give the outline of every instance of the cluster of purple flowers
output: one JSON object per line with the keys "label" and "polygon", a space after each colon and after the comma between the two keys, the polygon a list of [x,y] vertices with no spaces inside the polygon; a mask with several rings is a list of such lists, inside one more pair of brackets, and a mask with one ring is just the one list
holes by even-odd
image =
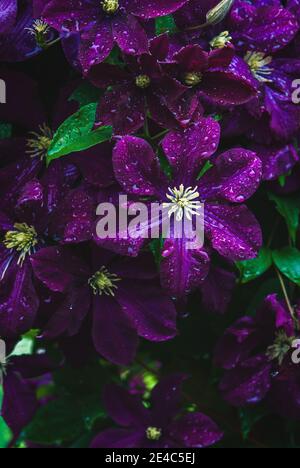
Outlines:
{"label": "cluster of purple flowers", "polygon": [[[300,284],[300,253],[297,249],[300,206],[300,176],[299,153],[300,129],[300,0],[0,0],[0,80],[3,85],[0,108],[0,339],[6,343],[6,356],[0,358],[0,376],[3,380],[2,423],[11,431],[10,446],[70,446],[84,435],[82,444],[95,448],[155,448],[208,447],[227,439],[228,424],[214,409],[214,402],[207,403],[194,392],[202,384],[228,409],[222,415],[250,407],[257,422],[256,409],[261,404],[269,416],[300,420],[300,364],[291,358],[300,332],[300,308],[296,289]],[[168,239],[152,240],[145,236],[99,238],[96,233],[98,204],[117,203],[120,195],[127,195],[129,204],[138,202],[167,204],[180,216],[193,212],[196,201],[204,204],[204,245],[190,250],[188,238],[172,232]],[[61,426],[69,404],[59,406],[67,376],[76,369],[81,376],[91,364],[101,376],[95,412],[87,405],[92,414],[85,429],[74,436],[53,434],[48,439],[39,432],[39,417],[46,425],[58,405]],[[187,330],[191,309],[206,311],[201,328],[212,338],[202,348],[196,331]],[[266,272],[270,274],[248,316],[244,314]],[[283,269],[274,251],[281,246],[290,251]],[[143,231],[148,232],[162,221],[156,219],[143,224]],[[92,392],[89,381],[73,408]],[[237,284],[246,282],[244,272],[251,272],[254,286]],[[267,220],[275,199],[279,213]],[[23,341],[32,343],[30,351],[20,351]],[[181,390],[191,380],[192,395]],[[288,239],[280,216],[288,220]],[[179,340],[184,340],[186,351],[182,353]],[[215,378],[207,373],[207,359]],[[234,314],[237,321],[227,328]],[[186,344],[195,339],[193,350]],[[121,428],[113,428],[109,417]],[[105,130],[110,136],[99,139]]]}

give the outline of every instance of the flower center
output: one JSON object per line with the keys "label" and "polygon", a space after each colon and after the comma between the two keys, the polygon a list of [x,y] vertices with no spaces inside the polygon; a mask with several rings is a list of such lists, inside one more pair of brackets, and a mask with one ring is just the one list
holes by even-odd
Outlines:
{"label": "flower center", "polygon": [[104,0],[101,2],[104,12],[108,14],[112,14],[116,13],[119,7],[119,1],[117,0]]}
{"label": "flower center", "polygon": [[189,72],[184,75],[184,83],[189,86],[196,86],[201,83],[202,79],[203,76],[201,72]]}
{"label": "flower center", "polygon": [[169,208],[169,218],[174,214],[176,215],[176,220],[181,221],[186,214],[187,219],[192,220],[193,215],[200,216],[199,210],[201,207],[200,199],[200,195],[196,186],[193,190],[192,187],[185,188],[184,185],[180,185],[179,189],[175,187],[174,189],[169,188],[169,193],[166,194],[166,196],[170,201],[170,203],[163,203],[164,208]]}
{"label": "flower center", "polygon": [[273,346],[272,344],[267,350],[267,354],[266,352],[267,357],[271,360],[278,360],[279,365],[282,365],[283,361],[284,361],[285,357],[292,347],[293,342],[295,339],[295,337],[288,337],[285,332],[285,331],[282,330],[277,333]]}
{"label": "flower center", "polygon": [[33,226],[29,226],[25,223],[16,223],[14,226],[15,230],[6,232],[3,243],[7,249],[13,249],[20,253],[18,264],[22,265],[27,255],[34,253],[34,247],[38,244],[37,233]]}
{"label": "flower center", "polygon": [[161,437],[162,435],[162,431],[160,428],[154,427],[148,427],[146,431],[146,435],[148,440],[154,441],[158,441]]}
{"label": "flower center", "polygon": [[225,31],[210,41],[210,43],[211,47],[215,49],[221,49],[225,47],[226,45],[232,41],[232,37],[230,35],[229,31]]}
{"label": "flower center", "polygon": [[41,161],[46,156],[51,144],[53,136],[50,128],[45,124],[44,124],[39,127],[40,133],[34,132],[30,133],[31,137],[27,141],[27,148],[27,152],[32,158],[39,157]]}
{"label": "flower center", "polygon": [[34,36],[36,42],[39,47],[44,48],[47,44],[47,37],[50,31],[50,27],[49,26],[45,21],[41,19],[38,19],[33,22],[32,27],[26,28],[32,36]]}
{"label": "flower center", "polygon": [[99,271],[94,274],[92,278],[90,278],[88,282],[92,289],[95,295],[102,295],[104,294],[108,296],[115,296],[115,290],[118,289],[115,283],[122,281],[117,275],[111,273],[103,266]]}
{"label": "flower center", "polygon": [[144,89],[148,88],[151,84],[151,80],[149,76],[147,75],[140,75],[136,77],[136,86],[142,89]]}
{"label": "flower center", "polygon": [[267,77],[273,73],[273,69],[268,66],[272,62],[273,58],[270,56],[266,56],[266,54],[260,52],[256,52],[248,51],[244,59],[248,64],[251,70],[253,75],[258,81],[263,82],[271,82],[273,81]]}

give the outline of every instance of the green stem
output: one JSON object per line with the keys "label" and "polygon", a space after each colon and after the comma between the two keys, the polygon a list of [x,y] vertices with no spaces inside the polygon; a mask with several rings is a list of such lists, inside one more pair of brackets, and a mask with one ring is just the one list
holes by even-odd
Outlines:
{"label": "green stem", "polygon": [[289,298],[285,284],[282,276],[278,269],[276,267],[277,276],[278,276],[285,299],[288,309],[293,320],[297,328],[297,330],[299,326],[296,314]]}

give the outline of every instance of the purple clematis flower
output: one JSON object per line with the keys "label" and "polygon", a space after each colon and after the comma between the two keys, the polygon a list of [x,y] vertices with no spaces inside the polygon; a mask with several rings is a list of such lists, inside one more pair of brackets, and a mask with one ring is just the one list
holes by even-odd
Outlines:
{"label": "purple clematis flower", "polygon": [[243,56],[259,86],[259,95],[247,107],[249,113],[256,119],[260,119],[267,115],[269,120],[269,126],[273,135],[278,139],[283,139],[287,140],[293,137],[300,124],[300,108],[293,102],[292,95],[294,90],[293,81],[298,78],[300,64],[298,59],[285,57],[281,51],[293,40],[299,30],[299,22],[292,12],[275,2],[268,5],[261,1],[250,3],[242,1],[237,1],[232,10],[227,26],[232,38],[232,42]]}
{"label": "purple clematis flower", "polygon": [[91,69],[88,76],[92,83],[101,88],[107,89],[111,85],[114,89],[107,91],[101,99],[98,108],[96,122],[97,126],[106,125],[113,125],[116,134],[124,135],[135,132],[143,126],[148,112],[150,112],[151,118],[159,125],[169,128],[177,128],[181,126],[187,126],[199,110],[199,103],[197,97],[191,99],[186,93],[188,87],[180,81],[169,76],[163,69],[161,61],[167,58],[169,47],[168,35],[162,35],[150,41],[150,54],[144,54],[137,58],[125,57],[126,68],[121,68],[106,63],[97,65]]}
{"label": "purple clematis flower", "polygon": [[[255,258],[262,242],[261,230],[254,216],[243,203],[255,192],[259,185],[262,174],[262,163],[255,153],[241,148],[232,149],[216,157],[213,166],[200,180],[199,175],[207,160],[212,157],[217,150],[220,136],[220,126],[212,119],[202,119],[182,132],[172,131],[163,139],[162,146],[173,172],[173,176],[170,181],[161,171],[158,160],[151,146],[142,139],[128,136],[121,139],[114,148],[113,161],[116,178],[124,190],[130,195],[142,197],[151,197],[161,203],[170,203],[170,195],[172,200],[171,213],[178,212],[183,203],[183,212],[193,208],[193,202],[197,201],[205,203],[204,224],[205,236],[219,254],[233,261]],[[171,233],[170,238],[166,239],[162,253],[161,273],[163,286],[172,296],[181,297],[198,287],[208,274],[209,266],[209,255],[204,248],[188,249],[187,236],[178,239]],[[149,220],[144,229],[150,232],[151,227]],[[123,254],[128,255],[128,246],[125,246]],[[120,247],[112,242],[110,248]],[[134,254],[137,249],[135,244]]]}
{"label": "purple clematis flower", "polygon": [[55,38],[55,31],[51,29],[48,25],[39,20],[35,20],[33,14],[32,0],[2,0],[0,3],[0,60],[8,62],[17,62],[26,60],[40,53],[45,45]]}
{"label": "purple clematis flower", "polygon": [[43,16],[47,23],[63,33],[79,32],[81,36],[81,42],[79,56],[85,72],[87,72],[91,66],[101,62],[108,57],[115,43],[127,54],[140,54],[148,51],[148,38],[140,20],[146,20],[166,15],[173,12],[186,3],[187,0],[153,0],[105,0],[101,1],[95,0],[67,0],[63,3],[59,0],[52,0],[43,11]]}
{"label": "purple clematis flower", "polygon": [[208,99],[217,105],[226,106],[240,105],[246,103],[256,96],[257,90],[257,86],[246,66],[239,58],[235,56],[235,50],[230,45],[207,52],[198,45],[193,44],[184,47],[174,54],[168,66],[173,72],[175,76],[182,80],[182,82],[191,88],[192,92]]}
{"label": "purple clematis flower", "polygon": [[[292,43],[300,27],[297,17],[293,12],[295,8],[286,8],[277,0],[266,2],[262,0],[254,0],[248,1],[238,0],[234,4],[227,18],[219,24],[206,30],[207,34],[203,36],[201,28],[197,33],[196,40],[193,34],[189,39],[191,48],[195,47],[195,42],[199,41],[207,49],[216,52],[234,45],[237,55],[229,66],[236,75],[248,80],[257,91],[255,98],[246,106],[248,113],[245,119],[251,133],[261,133],[260,139],[273,138],[288,140],[292,138],[299,128],[300,116],[299,106],[293,103],[292,95],[294,90],[293,81],[299,77],[299,62],[295,54],[290,57],[285,51],[288,45]],[[182,29],[195,24],[203,24],[205,13],[213,6],[209,1],[197,6],[197,2],[191,1],[175,15]]]}
{"label": "purple clematis flower", "polygon": [[122,428],[107,429],[96,436],[91,445],[92,448],[173,448],[190,447],[204,448],[215,444],[222,439],[223,434],[216,424],[207,416],[201,413],[184,413],[181,409],[181,387],[185,377],[181,375],[173,375],[163,378],[152,392],[151,409],[146,409],[139,398],[133,396],[122,388],[115,385],[108,385],[105,389],[103,397],[105,406],[110,416]]}
{"label": "purple clematis flower", "polygon": [[176,334],[176,313],[173,303],[162,292],[156,280],[157,273],[151,256],[141,256],[138,260],[118,259],[113,254],[98,249],[94,251],[92,261],[88,263],[72,252],[69,247],[50,247],[39,251],[30,259],[36,276],[41,281],[52,291],[64,294],[64,298],[46,327],[45,336],[53,338],[64,333],[73,336],[77,334],[90,311],[92,312],[93,328],[93,339],[96,350],[107,359],[116,364],[127,365],[131,363],[135,356],[138,344],[138,336],[153,341],[159,342],[173,338]]}
{"label": "purple clematis flower", "polygon": [[277,180],[280,176],[288,174],[295,166],[299,161],[299,156],[295,147],[293,144],[288,144],[283,146],[275,145],[271,146],[271,147],[259,145],[252,145],[251,147],[256,153],[262,161],[263,165],[263,179],[267,181]]}
{"label": "purple clematis flower", "polygon": [[243,317],[227,330],[217,346],[215,357],[216,363],[227,370],[219,386],[225,400],[234,406],[240,406],[257,404],[265,399],[276,413],[292,419],[299,419],[300,415],[299,397],[300,393],[300,378],[299,365],[292,362],[292,354],[296,349],[294,342],[299,336],[299,310],[295,309],[293,318],[284,303],[278,299],[276,295],[269,295],[255,317]]}
{"label": "purple clematis flower", "polygon": [[0,212],[0,231],[1,235],[0,252],[0,298],[0,335],[5,338],[13,338],[29,330],[33,325],[39,305],[39,298],[34,285],[30,256],[37,250],[49,242],[49,234],[48,227],[60,199],[64,197],[69,189],[68,170],[64,170],[63,165],[59,162],[53,165],[41,179],[33,178],[24,185],[19,191],[13,211],[6,213],[3,206]]}
{"label": "purple clematis flower", "polygon": [[47,378],[48,374],[56,367],[45,354],[25,355],[8,357],[4,366],[4,370],[0,368],[0,372],[3,371],[3,386],[4,394],[1,414],[3,418],[12,431],[14,436],[15,441],[24,427],[31,421],[39,407],[40,403],[37,398],[37,390],[40,385],[44,383],[43,379]]}

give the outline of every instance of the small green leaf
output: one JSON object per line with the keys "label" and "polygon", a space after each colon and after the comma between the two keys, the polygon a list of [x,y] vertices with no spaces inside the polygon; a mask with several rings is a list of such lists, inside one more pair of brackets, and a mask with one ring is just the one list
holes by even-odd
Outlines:
{"label": "small green leaf", "polygon": [[85,82],[83,84],[76,89],[70,97],[69,100],[70,101],[74,100],[78,102],[80,107],[82,107],[89,104],[94,103],[98,101],[100,96],[100,90],[95,87],[92,84]]}
{"label": "small green leaf", "polygon": [[168,15],[166,16],[157,18],[156,21],[156,35],[160,35],[165,33],[167,32],[173,34],[171,33],[176,33],[178,30],[173,17],[172,15]]}
{"label": "small green leaf", "polygon": [[289,279],[294,283],[300,286],[300,252],[297,248],[291,247],[286,247],[285,249],[279,250],[273,252],[273,259],[275,264],[280,271],[282,273]]}
{"label": "small green leaf", "polygon": [[299,226],[300,204],[300,196],[292,197],[279,197],[271,193],[268,194],[270,200],[276,202],[276,207],[278,211],[284,218],[286,222],[288,228],[289,234],[294,244],[295,244],[296,240],[297,233]]}
{"label": "small green leaf", "polygon": [[240,279],[242,284],[245,284],[256,279],[265,273],[272,265],[272,256],[271,251],[267,248],[262,248],[257,258],[252,260],[249,260],[241,262],[237,262],[236,265],[240,272]]}
{"label": "small green leaf", "polygon": [[245,440],[247,440],[251,432],[256,424],[268,414],[266,410],[264,408],[260,407],[255,407],[257,408],[240,408],[239,413],[243,438]]}
{"label": "small green leaf", "polygon": [[85,150],[105,141],[109,140],[112,136],[112,129],[110,126],[106,126],[93,130],[95,119],[97,103],[92,103],[83,107],[77,112],[68,118],[59,128],[55,134],[48,152],[47,160],[48,164],[53,160],[74,152]]}
{"label": "small green leaf", "polygon": [[12,125],[8,123],[0,122],[0,140],[10,138],[12,135]]}
{"label": "small green leaf", "polygon": [[[2,417],[0,417],[0,448],[6,448],[11,440],[13,436],[11,431],[7,425]],[[1,385],[0,388],[0,410],[2,406],[3,394],[3,389]]]}

